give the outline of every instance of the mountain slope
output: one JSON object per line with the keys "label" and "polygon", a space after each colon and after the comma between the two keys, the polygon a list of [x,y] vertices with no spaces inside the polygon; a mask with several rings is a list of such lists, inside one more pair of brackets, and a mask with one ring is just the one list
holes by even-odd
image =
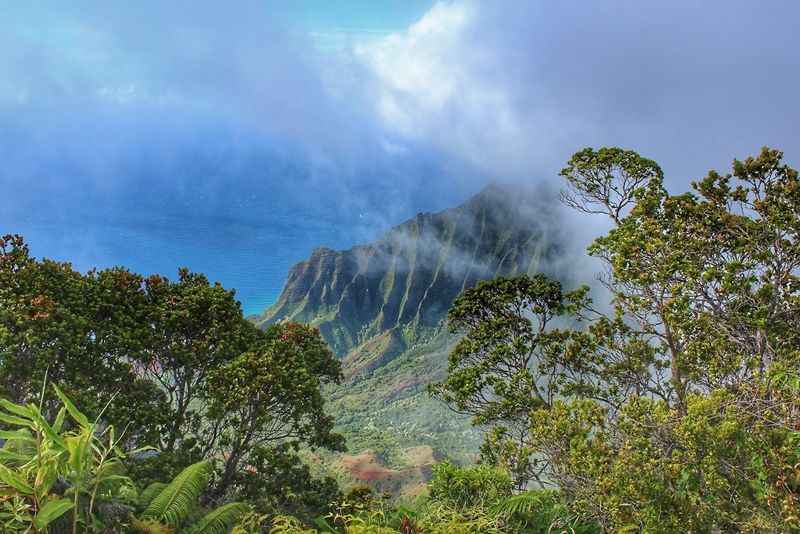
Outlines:
{"label": "mountain slope", "polygon": [[256,322],[263,325],[285,320],[309,323],[318,327],[337,355],[342,356],[373,337],[389,331],[395,331],[394,337],[402,343],[439,324],[453,300],[463,289],[473,286],[476,281],[499,275],[510,275],[538,270],[542,256],[554,254],[552,242],[545,236],[552,215],[543,199],[545,192],[528,187],[491,185],[459,207],[432,214],[421,214],[392,229],[375,243],[338,252],[322,247],[315,249],[308,260],[299,263],[291,269],[280,297]]}
{"label": "mountain slope", "polygon": [[[287,319],[315,325],[343,362],[346,382],[327,391],[332,412],[337,418],[339,429],[347,436],[351,452],[370,451],[370,455],[403,472],[418,471],[422,466],[408,465],[409,450],[430,449],[435,457],[446,455],[463,461],[476,452],[481,437],[464,417],[453,414],[424,392],[427,384],[443,377],[450,348],[455,340],[444,329],[444,317],[457,294],[482,279],[549,270],[561,253],[560,226],[555,212],[556,198],[548,189],[514,185],[491,185],[458,207],[432,214],[420,214],[392,229],[374,243],[340,251],[318,247],[308,259],[292,267],[279,300],[255,320],[263,326]],[[405,492],[403,478],[382,478],[381,489]],[[338,465],[361,465],[353,458],[334,462]]]}

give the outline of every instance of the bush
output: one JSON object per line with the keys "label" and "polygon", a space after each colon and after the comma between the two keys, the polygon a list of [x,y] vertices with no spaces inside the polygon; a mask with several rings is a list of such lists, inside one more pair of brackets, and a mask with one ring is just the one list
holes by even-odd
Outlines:
{"label": "bush", "polygon": [[498,468],[484,464],[468,467],[458,467],[446,461],[436,465],[433,469],[433,477],[429,486],[431,499],[456,509],[485,508],[497,503],[501,499],[512,496],[513,483],[508,473]]}

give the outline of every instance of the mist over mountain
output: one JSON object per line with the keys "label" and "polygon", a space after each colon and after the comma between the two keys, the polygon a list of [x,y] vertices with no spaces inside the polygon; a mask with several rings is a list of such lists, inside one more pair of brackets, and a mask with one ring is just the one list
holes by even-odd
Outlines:
{"label": "mist over mountain", "polygon": [[545,186],[508,185],[492,184],[460,206],[437,213],[422,213],[390,230],[374,243],[357,246],[345,251],[336,251],[323,247],[315,249],[310,258],[297,264],[291,269],[280,297],[257,321],[262,326],[286,319],[316,325],[337,354],[342,356],[376,335],[392,331],[400,342],[409,341],[438,326],[454,298],[479,280],[500,276],[551,270],[552,262],[560,256],[555,194]]}
{"label": "mist over mountain", "polygon": [[444,456],[468,461],[480,445],[480,433],[471,427],[467,418],[451,412],[427,395],[425,385],[444,376],[448,353],[455,339],[444,326],[445,315],[457,295],[480,280],[542,271],[573,286],[575,270],[566,268],[570,255],[568,228],[562,219],[556,191],[542,185],[492,184],[459,206],[436,213],[421,213],[391,229],[376,241],[341,251],[321,247],[291,269],[279,300],[254,321],[263,327],[283,321],[296,321],[317,326],[338,357],[343,358],[344,383],[327,390],[331,412],[337,419],[338,429],[347,436],[351,456],[329,459],[328,463],[358,481],[371,483],[392,492],[412,493],[426,477],[429,464]]}

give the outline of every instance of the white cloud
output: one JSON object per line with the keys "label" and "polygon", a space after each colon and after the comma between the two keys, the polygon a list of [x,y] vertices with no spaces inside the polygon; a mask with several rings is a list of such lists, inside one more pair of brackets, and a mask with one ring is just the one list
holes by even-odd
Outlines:
{"label": "white cloud", "polygon": [[644,7],[638,2],[627,0],[581,4],[546,2],[457,0],[438,3],[407,30],[357,45],[355,54],[374,78],[366,83],[366,100],[389,133],[443,151],[451,158],[470,163],[490,178],[541,178],[558,181],[556,173],[573,152],[585,146],[612,145],[631,147],[659,161],[680,188],[710,167],[726,167],[733,157],[744,157],[766,144],[780,146],[790,157],[800,149],[791,131],[798,112],[790,89],[796,85],[800,59],[791,41],[788,23],[796,9],[787,5],[765,11],[741,0],[701,3],[681,1]]}
{"label": "white cloud", "polygon": [[479,10],[475,3],[458,3],[438,3],[405,32],[392,34],[383,39],[359,46],[355,52],[368,65],[375,77],[372,98],[377,111],[388,128],[405,137],[426,140],[484,169],[503,173],[517,159],[522,128],[505,88],[490,75],[498,65],[492,49],[484,48],[472,39],[480,25]]}

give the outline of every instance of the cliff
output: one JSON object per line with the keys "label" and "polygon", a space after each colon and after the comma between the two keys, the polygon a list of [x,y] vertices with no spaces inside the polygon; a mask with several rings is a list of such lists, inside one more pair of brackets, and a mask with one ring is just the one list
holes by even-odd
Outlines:
{"label": "cliff", "polygon": [[556,246],[547,236],[552,220],[549,203],[553,197],[540,189],[516,185],[491,185],[459,207],[432,214],[422,213],[392,229],[374,243],[337,251],[322,247],[314,250],[310,258],[297,264],[291,269],[280,297],[257,321],[261,326],[283,320],[303,322],[317,326],[336,354],[342,357],[369,341],[385,345],[389,352],[400,351],[440,324],[453,300],[459,293],[482,279],[538,271],[543,258],[557,254]]}

